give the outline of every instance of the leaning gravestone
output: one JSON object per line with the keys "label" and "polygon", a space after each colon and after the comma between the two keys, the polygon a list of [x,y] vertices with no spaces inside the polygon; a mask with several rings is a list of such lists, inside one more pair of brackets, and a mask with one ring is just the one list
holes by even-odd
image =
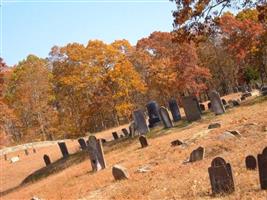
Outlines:
{"label": "leaning gravestone", "polygon": [[154,101],[150,101],[146,106],[147,108],[149,119],[149,127],[151,128],[157,125],[161,121],[160,119],[159,112],[159,108],[158,104]]}
{"label": "leaning gravestone", "polygon": [[48,155],[45,154],[43,157],[44,161],[46,165],[47,166],[51,164],[51,161]]}
{"label": "leaning gravestone", "polygon": [[94,171],[98,171],[102,169],[106,168],[106,164],[104,156],[102,144],[101,140],[95,138],[97,137],[93,136],[89,136],[88,143],[88,150],[91,163],[92,169]]}
{"label": "leaning gravestone", "polygon": [[165,128],[169,128],[173,127],[173,124],[169,115],[168,110],[164,107],[160,107],[159,112],[160,116]]}
{"label": "leaning gravestone", "polygon": [[175,122],[179,121],[180,119],[181,121],[181,116],[179,108],[177,103],[175,99],[171,99],[169,102],[169,107],[172,114],[173,120]]}
{"label": "leaning gravestone", "polygon": [[117,132],[112,132],[112,133],[114,140],[120,139],[119,138],[119,134],[118,136]]}
{"label": "leaning gravestone", "polygon": [[196,97],[194,96],[185,96],[187,97],[183,97],[182,102],[183,102],[183,106],[186,117],[188,121],[195,121],[201,119],[201,113],[198,101]]}
{"label": "leaning gravestone", "polygon": [[128,137],[129,133],[127,129],[125,128],[123,128],[122,131],[125,136]]}
{"label": "leaning gravestone", "polygon": [[63,156],[63,158],[64,158],[68,157],[69,153],[66,145],[65,142],[58,142],[59,147]]}
{"label": "leaning gravestone", "polygon": [[220,98],[220,97],[219,93],[214,90],[212,91],[211,91],[209,95],[211,100],[211,104],[212,110],[217,115],[225,113],[225,109],[223,104]]}
{"label": "leaning gravestone", "polygon": [[212,160],[211,165],[208,169],[212,191],[213,194],[230,193],[234,192],[235,188],[234,187],[234,183],[232,173],[231,165],[228,163],[226,163],[224,159],[219,157],[216,157],[216,158]]}
{"label": "leaning gravestone", "polygon": [[198,148],[192,151],[190,155],[189,162],[193,162],[201,160],[204,158],[205,150],[203,147],[198,147]]}
{"label": "leaning gravestone", "polygon": [[149,131],[149,127],[147,126],[143,111],[141,110],[135,110],[133,113],[134,122],[136,127],[136,130],[142,135],[147,134]]}
{"label": "leaning gravestone", "polygon": [[143,135],[142,134],[139,138],[140,143],[142,148],[144,148],[148,146],[147,138]]}
{"label": "leaning gravestone", "polygon": [[87,148],[87,146],[85,140],[83,138],[79,138],[78,140],[78,144],[79,143],[82,150],[86,150]]}
{"label": "leaning gravestone", "polygon": [[251,155],[247,156],[245,160],[246,168],[249,170],[255,170],[257,166],[257,162],[255,157]]}
{"label": "leaning gravestone", "polygon": [[120,180],[127,179],[129,178],[129,174],[126,168],[122,166],[118,165],[114,165],[112,168],[112,174],[115,180]]}
{"label": "leaning gravestone", "polygon": [[265,148],[262,153],[263,154],[258,154],[258,162],[259,176],[261,188],[262,189],[266,190],[267,188],[267,147],[265,147]]}

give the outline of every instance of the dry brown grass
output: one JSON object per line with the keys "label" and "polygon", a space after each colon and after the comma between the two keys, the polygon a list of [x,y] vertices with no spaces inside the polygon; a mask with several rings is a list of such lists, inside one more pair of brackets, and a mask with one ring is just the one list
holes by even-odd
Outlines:
{"label": "dry brown grass", "polygon": [[[245,105],[235,108],[222,115],[213,117],[209,114],[205,115],[204,119],[193,123],[183,128],[178,127],[164,132],[163,136],[149,137],[149,147],[140,150],[139,141],[123,142],[116,146],[107,147],[106,152],[107,169],[94,173],[90,172],[91,168],[88,160],[59,172],[39,181],[20,188],[2,197],[1,199],[29,199],[33,196],[37,196],[44,199],[84,199],[88,200],[111,199],[121,200],[128,199],[160,200],[167,199],[239,199],[252,200],[256,199],[267,200],[267,191],[263,191],[259,189],[258,171],[247,171],[244,162],[246,156],[250,154],[257,156],[267,144],[267,132],[263,130],[267,123],[267,101],[259,100],[255,105],[252,100]],[[232,165],[236,190],[232,195],[215,197],[211,196],[211,192],[208,174],[207,170],[210,165],[211,160],[217,156],[221,156]],[[24,179],[28,174],[25,172],[34,171],[39,164],[35,163],[34,159],[43,159],[32,156],[34,168],[31,166],[30,157],[15,164],[4,164],[6,169],[1,172],[9,180],[4,180],[9,187],[16,186],[17,181],[12,183],[12,177],[16,176],[23,167],[31,170],[24,170]],[[116,182],[114,181],[111,173],[111,169],[114,164],[120,164],[128,168],[130,175],[130,179]],[[190,152],[199,146],[206,147],[206,155],[204,160],[189,164],[182,164],[189,156]],[[229,129],[234,130],[238,130],[244,136],[240,139],[233,139],[221,141],[217,139],[218,135]],[[170,142],[175,139],[179,139],[189,142],[189,147],[171,147]],[[221,122],[223,127],[207,131],[208,124],[212,122]],[[143,173],[137,172],[138,167],[147,165],[151,168],[151,172]],[[72,149],[76,148],[78,144],[72,144]],[[5,186],[1,182],[1,192]],[[11,171],[7,168],[13,167]],[[98,137],[103,137],[100,133]],[[50,150],[55,153],[56,150]]]}

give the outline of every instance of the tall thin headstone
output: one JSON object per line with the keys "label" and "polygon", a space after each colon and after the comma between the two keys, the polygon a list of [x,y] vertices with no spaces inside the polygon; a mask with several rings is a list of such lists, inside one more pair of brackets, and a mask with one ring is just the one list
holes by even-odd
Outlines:
{"label": "tall thin headstone", "polygon": [[43,157],[44,161],[46,165],[47,166],[51,164],[51,161],[48,155],[45,154]]}
{"label": "tall thin headstone", "polygon": [[149,127],[151,128],[157,125],[158,123],[159,125],[160,119],[159,112],[159,108],[158,104],[154,101],[150,101],[146,106],[147,108],[149,119]]}
{"label": "tall thin headstone", "polygon": [[140,143],[142,148],[144,148],[148,146],[147,138],[143,135],[142,134],[139,138]]}
{"label": "tall thin headstone", "polygon": [[78,141],[79,144],[82,150],[86,150],[87,148],[87,146],[85,140],[83,138],[79,138]]}
{"label": "tall thin headstone", "polygon": [[28,149],[24,149],[25,155],[29,155]]}
{"label": "tall thin headstone", "polygon": [[135,110],[133,113],[134,122],[137,130],[141,135],[147,134],[149,131],[149,127],[147,125],[144,114],[142,110]]}
{"label": "tall thin headstone", "polygon": [[7,154],[4,154],[4,158],[6,162],[7,160]]}
{"label": "tall thin headstone", "polygon": [[122,129],[123,134],[127,137],[129,136],[129,133],[127,129],[125,128]]}
{"label": "tall thin headstone", "polygon": [[220,96],[219,93],[214,90],[212,91],[211,91],[209,95],[211,100],[211,103],[212,111],[217,115],[225,113],[225,109],[221,99],[220,100]]}
{"label": "tall thin headstone", "polygon": [[111,133],[113,134],[112,135],[114,139],[115,140],[119,139],[119,136],[117,132],[115,131]]}
{"label": "tall thin headstone", "polygon": [[181,116],[179,108],[176,100],[175,99],[171,99],[169,102],[169,106],[173,119],[174,122],[176,122],[180,120],[181,120]]}
{"label": "tall thin headstone", "polygon": [[59,147],[63,156],[63,158],[64,158],[68,157],[69,153],[66,145],[65,142],[58,142]]}
{"label": "tall thin headstone", "polygon": [[266,146],[264,150],[263,150],[262,154],[258,154],[257,159],[258,157],[258,162],[259,176],[261,189],[262,189],[266,190],[267,188],[267,148]]}
{"label": "tall thin headstone", "polygon": [[89,157],[91,162],[92,170],[94,171],[98,171],[102,169],[106,168],[106,163],[105,161],[103,149],[101,140],[95,138],[97,137],[94,136],[89,136],[88,143],[88,147]]}
{"label": "tall thin headstone", "polygon": [[168,112],[168,110],[164,107],[160,107],[159,112],[160,116],[165,128],[169,128],[173,127],[173,124]]}
{"label": "tall thin headstone", "polygon": [[182,102],[183,102],[183,106],[187,120],[190,121],[195,121],[201,119],[201,113],[198,100],[197,99],[195,96],[185,96],[187,97],[183,97]]}
{"label": "tall thin headstone", "polygon": [[136,129],[135,122],[131,122],[133,123],[130,123],[129,127],[130,137],[134,138],[132,137],[134,137],[136,133]]}

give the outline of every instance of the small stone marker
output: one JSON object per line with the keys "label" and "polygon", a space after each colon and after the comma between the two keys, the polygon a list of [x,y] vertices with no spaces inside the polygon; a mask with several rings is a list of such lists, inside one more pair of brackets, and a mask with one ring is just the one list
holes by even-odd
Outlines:
{"label": "small stone marker", "polygon": [[179,108],[176,100],[175,99],[171,99],[169,102],[169,108],[171,112],[173,119],[174,122],[176,122],[180,120],[181,120],[181,116]]}
{"label": "small stone marker", "polygon": [[136,129],[141,135],[147,134],[149,131],[149,127],[147,126],[144,114],[142,110],[135,110],[133,113],[133,117]]}
{"label": "small stone marker", "polygon": [[171,146],[178,146],[183,144],[183,142],[177,139],[178,140],[175,140],[171,142]]}
{"label": "small stone marker", "polygon": [[221,100],[223,104],[223,105],[227,105],[227,103],[225,99],[221,99]]}
{"label": "small stone marker", "polygon": [[241,104],[236,100],[230,100],[229,99],[228,104],[234,106],[239,106]]}
{"label": "small stone marker", "polygon": [[152,128],[157,125],[158,125],[161,120],[160,119],[159,112],[159,108],[158,104],[154,101],[150,101],[146,106],[148,112],[149,120],[149,127]]}
{"label": "small stone marker", "polygon": [[212,111],[217,115],[225,113],[225,109],[223,104],[220,98],[220,96],[218,92],[214,90],[209,93],[210,100],[211,98],[211,103]]}
{"label": "small stone marker", "polygon": [[205,105],[203,104],[199,104],[201,111],[205,111]]}
{"label": "small stone marker", "polygon": [[208,127],[208,129],[220,128],[221,126],[221,124],[219,123],[211,123]]}
{"label": "small stone marker", "polygon": [[143,135],[142,134],[139,138],[140,143],[142,148],[144,148],[148,146],[147,138]]}
{"label": "small stone marker", "polygon": [[173,124],[168,112],[168,110],[164,107],[160,107],[159,112],[160,116],[165,128],[172,128],[173,126]]}
{"label": "small stone marker", "polygon": [[211,167],[208,168],[208,172],[209,174],[212,191],[213,194],[230,193],[234,192],[235,188],[234,187],[234,183],[232,173],[231,165],[228,163],[226,163],[224,159],[219,157],[216,158],[211,161]]}
{"label": "small stone marker", "polygon": [[257,162],[255,157],[251,155],[247,156],[245,160],[246,168],[249,170],[255,170],[257,166]]}
{"label": "small stone marker", "polygon": [[114,140],[120,139],[119,138],[119,136],[117,132],[112,132],[112,133]]}
{"label": "small stone marker", "polygon": [[265,147],[265,148],[262,153],[263,154],[258,154],[257,159],[258,157],[258,162],[259,176],[261,188],[262,189],[266,190],[267,188],[267,147]]}
{"label": "small stone marker", "polygon": [[133,137],[135,136],[136,132],[135,124],[136,123],[132,122],[129,127],[130,137],[134,138]]}
{"label": "small stone marker", "polygon": [[241,138],[242,136],[239,131],[233,130],[229,130],[226,132],[228,132],[235,136],[236,137]]}
{"label": "small stone marker", "polygon": [[33,147],[32,149],[33,153],[36,153],[36,149]]}
{"label": "small stone marker", "polygon": [[86,150],[87,148],[87,146],[85,140],[83,138],[79,138],[78,141],[79,144],[82,150]]}
{"label": "small stone marker", "polygon": [[201,119],[201,111],[199,105],[199,103],[196,97],[194,96],[185,96],[187,97],[183,97],[182,102],[183,102],[183,106],[187,120],[190,121],[195,121]]}
{"label": "small stone marker", "polygon": [[189,162],[193,162],[201,160],[204,158],[205,150],[203,147],[198,147],[198,148],[192,151],[190,155]]}
{"label": "small stone marker", "polygon": [[45,154],[43,157],[44,161],[46,165],[47,166],[51,164],[51,161],[48,155]]}
{"label": "small stone marker", "polygon": [[129,136],[129,133],[127,129],[125,128],[122,129],[123,134],[127,137]]}
{"label": "small stone marker", "polygon": [[211,102],[209,102],[208,105],[208,109],[212,109]]}
{"label": "small stone marker", "polygon": [[29,153],[27,149],[24,149],[25,155],[29,155]]}
{"label": "small stone marker", "polygon": [[7,156],[8,155],[4,154],[4,160],[7,161]]}
{"label": "small stone marker", "polygon": [[68,157],[69,153],[66,145],[65,142],[58,142],[59,147],[63,156],[63,158],[64,158]]}
{"label": "small stone marker", "polygon": [[20,156],[14,156],[16,157],[11,157],[10,162],[13,163],[18,162],[20,160],[19,157]]}
{"label": "small stone marker", "polygon": [[128,173],[126,168],[122,166],[118,165],[114,165],[112,168],[112,174],[115,180],[119,180],[128,179],[129,177],[129,173]]}
{"label": "small stone marker", "polygon": [[106,163],[105,161],[103,149],[101,140],[96,138],[95,136],[89,136],[88,143],[88,147],[89,157],[91,162],[92,170],[94,171],[98,171],[102,169],[106,168]]}

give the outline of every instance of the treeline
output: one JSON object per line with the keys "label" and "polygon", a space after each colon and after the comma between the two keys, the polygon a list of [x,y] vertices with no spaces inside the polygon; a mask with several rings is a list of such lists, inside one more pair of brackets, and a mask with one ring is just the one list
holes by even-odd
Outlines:
{"label": "treeline", "polygon": [[[117,40],[109,45],[99,40],[90,40],[86,45],[75,43],[68,44],[62,47],[54,46],[46,59],[31,55],[12,68],[3,85],[4,95],[2,99],[16,117],[11,119],[1,120],[2,134],[10,135],[14,142],[78,137],[88,132],[95,132],[122,124],[127,123],[132,120],[132,111],[137,108],[143,108],[149,100],[156,100],[160,105],[165,105],[170,98],[175,98],[179,101],[182,95],[195,94],[202,100],[207,99],[207,92],[211,89],[216,89],[223,95],[232,92],[233,87],[244,84],[263,83],[267,77],[267,28],[266,23],[258,20],[259,13],[255,8],[241,11],[235,16],[229,12],[216,19],[209,29],[209,34],[198,35],[197,40],[185,40],[181,42],[176,42],[177,32],[153,32],[149,37],[140,39],[134,47],[126,40]],[[8,127],[6,121],[10,122]]]}

